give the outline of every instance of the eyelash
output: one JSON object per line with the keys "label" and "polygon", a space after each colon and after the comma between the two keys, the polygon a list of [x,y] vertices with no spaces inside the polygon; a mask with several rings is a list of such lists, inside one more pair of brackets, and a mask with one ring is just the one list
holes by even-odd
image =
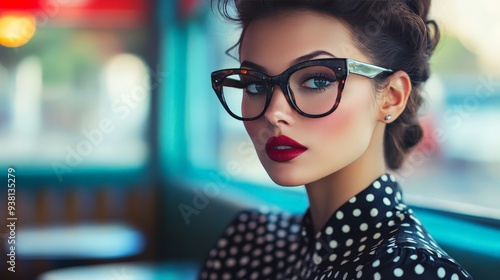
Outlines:
{"label": "eyelash", "polygon": [[308,73],[303,79],[302,83],[304,83],[309,80],[313,78],[321,78],[326,80],[330,82],[330,83],[327,87],[317,88],[311,88],[307,90],[314,91],[325,91],[328,87],[333,86],[333,82],[334,84],[337,80],[336,78],[331,76],[324,73]]}
{"label": "eyelash", "polygon": [[308,73],[304,79],[303,78],[303,82],[307,81],[312,78],[324,78],[324,79],[329,81],[333,83],[334,82],[338,81],[337,80],[336,78],[324,73]]}

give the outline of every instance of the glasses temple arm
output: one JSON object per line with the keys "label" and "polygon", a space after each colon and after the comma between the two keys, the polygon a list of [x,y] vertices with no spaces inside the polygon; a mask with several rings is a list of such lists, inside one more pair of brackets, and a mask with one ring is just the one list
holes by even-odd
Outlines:
{"label": "glasses temple arm", "polygon": [[393,72],[393,70],[384,68],[366,63],[350,59],[347,59],[346,61],[349,72],[370,78],[373,78],[383,72]]}

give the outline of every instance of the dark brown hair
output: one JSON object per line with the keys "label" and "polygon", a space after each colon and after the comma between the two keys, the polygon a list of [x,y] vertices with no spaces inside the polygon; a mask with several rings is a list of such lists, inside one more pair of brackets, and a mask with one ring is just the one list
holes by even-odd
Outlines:
{"label": "dark brown hair", "polygon": [[[427,18],[430,6],[430,0],[293,0],[289,1],[277,0],[211,0],[218,3],[217,8],[221,15],[228,20],[240,23],[243,29],[239,42],[235,46],[239,45],[248,26],[254,20],[276,14],[302,10],[311,11],[336,17],[349,26],[354,39],[360,50],[372,59],[373,63],[379,66],[397,71],[401,70],[407,73],[411,79],[412,89],[406,108],[400,116],[393,122],[387,125],[384,138],[384,152],[387,165],[392,169],[398,169],[402,164],[406,155],[421,139],[423,135],[423,131],[418,121],[418,110],[423,101],[421,93],[422,85],[430,76],[429,59],[439,40],[439,29],[435,22]],[[389,76],[386,75],[375,80],[377,88],[383,88],[385,79]],[[232,14],[232,6],[236,9]]]}

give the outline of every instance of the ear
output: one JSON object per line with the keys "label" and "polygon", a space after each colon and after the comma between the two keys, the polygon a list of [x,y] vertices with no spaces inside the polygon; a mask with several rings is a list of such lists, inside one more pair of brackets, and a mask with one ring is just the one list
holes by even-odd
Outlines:
{"label": "ear", "polygon": [[397,71],[388,78],[387,86],[383,89],[381,98],[380,109],[379,121],[386,123],[389,123],[393,121],[398,118],[405,108],[412,89],[411,80],[407,73],[403,71]]}

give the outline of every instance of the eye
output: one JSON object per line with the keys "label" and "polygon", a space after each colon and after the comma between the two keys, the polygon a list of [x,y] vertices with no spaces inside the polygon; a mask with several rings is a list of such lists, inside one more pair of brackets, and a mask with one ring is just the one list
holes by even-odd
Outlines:
{"label": "eye", "polygon": [[266,92],[266,89],[264,85],[263,84],[255,83],[251,83],[246,86],[246,91],[251,94],[255,94],[264,93]]}
{"label": "eye", "polygon": [[334,80],[323,77],[311,77],[302,84],[302,86],[307,88],[314,89],[319,89],[327,87],[333,82],[333,81]]}

